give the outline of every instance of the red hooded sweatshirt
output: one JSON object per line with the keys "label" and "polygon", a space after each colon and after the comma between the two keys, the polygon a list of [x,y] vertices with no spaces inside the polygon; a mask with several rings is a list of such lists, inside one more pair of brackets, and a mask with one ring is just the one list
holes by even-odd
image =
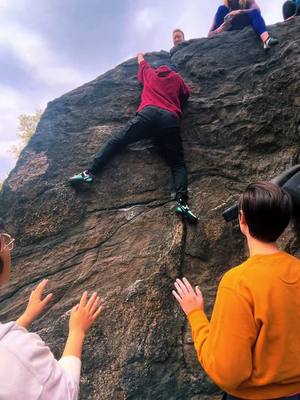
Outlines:
{"label": "red hooded sweatshirt", "polygon": [[143,85],[143,91],[141,97],[141,102],[137,112],[148,106],[155,106],[169,111],[175,114],[178,118],[182,118],[182,113],[181,104],[188,99],[190,92],[188,87],[179,74],[173,71],[168,66],[161,66],[155,70],[144,60],[139,64],[138,79]]}

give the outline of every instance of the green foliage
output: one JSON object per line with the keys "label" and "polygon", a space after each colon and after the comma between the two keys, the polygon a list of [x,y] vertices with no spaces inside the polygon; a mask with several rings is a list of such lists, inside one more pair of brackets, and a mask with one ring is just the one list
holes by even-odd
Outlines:
{"label": "green foliage", "polygon": [[22,150],[27,144],[35,132],[38,124],[43,113],[43,110],[39,109],[32,115],[28,114],[21,114],[18,118],[19,123],[18,128],[18,134],[20,141],[21,142],[19,146],[12,146],[11,151],[15,156],[17,158]]}

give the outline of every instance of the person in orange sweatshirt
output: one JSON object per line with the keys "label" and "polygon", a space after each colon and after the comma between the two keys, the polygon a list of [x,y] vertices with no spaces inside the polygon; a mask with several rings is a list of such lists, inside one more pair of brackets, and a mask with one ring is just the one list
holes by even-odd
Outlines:
{"label": "person in orange sweatshirt", "polygon": [[186,278],[176,280],[173,293],[186,315],[191,326],[194,343],[200,363],[212,380],[227,393],[223,397],[228,400],[245,399],[300,399],[300,260],[278,249],[276,241],[288,225],[292,210],[292,204],[289,195],[280,187],[268,182],[261,182],[254,184],[250,184],[241,196],[239,203],[239,221],[241,232],[246,238],[250,256],[245,262],[225,273],[219,285],[210,322],[205,314],[203,298],[199,287],[193,288]]}

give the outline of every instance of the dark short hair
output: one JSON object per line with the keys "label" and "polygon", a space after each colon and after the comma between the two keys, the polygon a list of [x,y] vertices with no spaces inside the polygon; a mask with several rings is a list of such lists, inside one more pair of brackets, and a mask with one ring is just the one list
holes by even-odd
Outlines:
{"label": "dark short hair", "polygon": [[292,201],[289,194],[282,188],[270,182],[257,182],[249,185],[241,196],[239,202],[239,209],[243,211],[251,236],[263,242],[271,243],[276,241],[286,228],[290,220],[292,213]]}

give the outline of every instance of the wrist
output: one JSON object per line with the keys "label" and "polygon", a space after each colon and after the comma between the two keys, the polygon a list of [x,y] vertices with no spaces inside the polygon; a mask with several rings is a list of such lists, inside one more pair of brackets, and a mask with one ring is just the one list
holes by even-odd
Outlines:
{"label": "wrist", "polygon": [[73,338],[77,340],[82,340],[82,342],[85,338],[86,332],[81,329],[77,328],[70,328],[69,331],[69,335],[68,333],[69,338]]}
{"label": "wrist", "polygon": [[16,322],[16,324],[22,327],[27,328],[31,325],[32,321],[32,319],[28,317],[29,316],[25,314],[27,313],[25,313],[21,315]]}
{"label": "wrist", "polygon": [[202,309],[199,305],[198,307],[187,309],[185,312],[186,316],[188,316],[193,313],[199,311],[197,312],[201,311],[200,312],[204,311],[204,310],[203,306]]}

